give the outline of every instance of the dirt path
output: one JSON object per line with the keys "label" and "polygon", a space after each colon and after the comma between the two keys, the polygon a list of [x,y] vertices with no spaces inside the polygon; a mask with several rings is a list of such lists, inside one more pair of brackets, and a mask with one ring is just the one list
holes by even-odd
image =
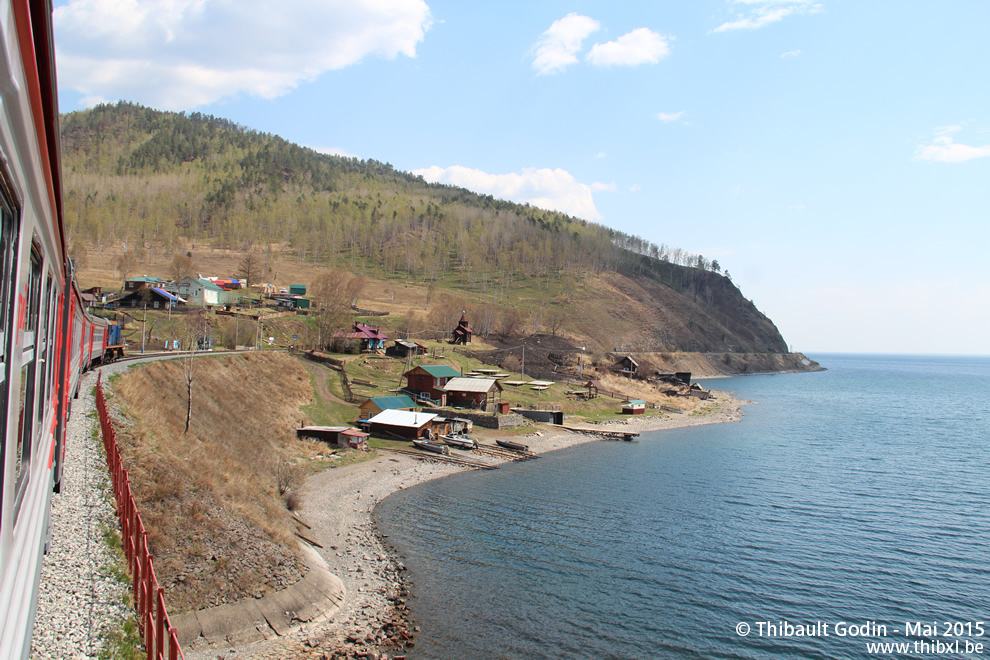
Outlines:
{"label": "dirt path", "polygon": [[300,360],[314,377],[320,397],[325,401],[332,401],[340,404],[351,405],[346,401],[333,393],[329,386],[329,377],[336,372],[331,369],[321,364],[310,361],[303,358],[299,358]]}

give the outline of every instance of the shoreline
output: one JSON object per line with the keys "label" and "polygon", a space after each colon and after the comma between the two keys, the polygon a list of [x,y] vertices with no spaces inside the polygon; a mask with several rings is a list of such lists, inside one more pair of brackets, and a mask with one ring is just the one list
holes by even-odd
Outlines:
{"label": "shoreline", "polygon": [[[400,658],[415,645],[416,628],[409,628],[407,602],[409,591],[401,558],[378,528],[374,519],[377,505],[391,495],[402,490],[472,468],[382,451],[376,458],[339,468],[329,468],[308,478],[301,491],[304,506],[297,513],[310,527],[311,537],[324,547],[318,550],[330,572],[342,580],[347,594],[333,620],[304,624],[288,635],[245,646],[200,647],[184,656],[189,660],[208,659],[357,657]],[[600,423],[583,423],[580,427],[613,431],[619,429],[642,433],[694,426],[741,421],[745,416],[742,406],[755,404],[723,391],[712,390],[713,398],[702,402],[694,411],[672,412]],[[578,433],[540,423],[532,433],[514,438],[529,445],[530,450],[540,455],[602,439],[590,433]],[[475,433],[480,439],[490,439],[494,434],[483,431]]]}

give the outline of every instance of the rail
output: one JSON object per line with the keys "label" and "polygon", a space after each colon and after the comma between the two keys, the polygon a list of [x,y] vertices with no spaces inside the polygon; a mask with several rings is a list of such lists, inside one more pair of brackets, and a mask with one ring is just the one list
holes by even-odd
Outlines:
{"label": "rail", "polygon": [[163,588],[159,585],[147,543],[147,533],[132,493],[127,469],[123,466],[114,428],[108,412],[103,392],[101,370],[97,384],[96,401],[110,476],[113,485],[120,525],[122,543],[133,583],[133,596],[138,615],[139,630],[144,640],[148,660],[185,660],[177,639],[176,628],[172,626],[165,605]]}

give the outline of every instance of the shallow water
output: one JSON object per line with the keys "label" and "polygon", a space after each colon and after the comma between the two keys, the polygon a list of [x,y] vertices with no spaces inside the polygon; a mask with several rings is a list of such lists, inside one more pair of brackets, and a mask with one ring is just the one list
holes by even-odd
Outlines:
{"label": "shallow water", "polygon": [[[825,355],[816,357],[829,372],[740,378],[708,383],[761,403],[747,407],[745,421],[644,434],[637,443],[597,442],[554,452],[537,460],[508,465],[497,471],[463,473],[395,494],[380,506],[375,517],[410,569],[412,622],[422,628],[411,658],[643,658],[647,657],[762,658],[868,657],[867,643],[933,643],[933,636],[905,630],[906,622],[970,622],[962,637],[938,637],[939,643],[990,644],[990,637],[972,625],[990,618],[990,589],[984,576],[990,532],[990,481],[986,476],[990,420],[990,358]],[[785,634],[796,624],[827,625],[828,636],[806,637]],[[839,636],[838,623],[865,624],[866,636]],[[736,633],[740,622],[751,626],[747,637]]]}

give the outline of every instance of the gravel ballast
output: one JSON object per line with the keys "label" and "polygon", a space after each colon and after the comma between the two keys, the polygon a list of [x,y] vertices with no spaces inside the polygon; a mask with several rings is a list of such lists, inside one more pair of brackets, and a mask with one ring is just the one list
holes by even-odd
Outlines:
{"label": "gravel ballast", "polygon": [[[61,493],[52,496],[52,538],[50,551],[43,561],[32,645],[32,658],[96,658],[102,650],[108,631],[120,629],[124,621],[134,613],[122,603],[122,595],[127,586],[114,579],[108,569],[115,560],[103,537],[104,529],[119,530],[106,462],[98,430],[94,392],[98,372],[92,371],[82,375],[78,399],[72,401],[71,415],[67,425],[64,469]],[[111,365],[102,368],[104,379],[115,372],[125,370],[128,365]]]}

